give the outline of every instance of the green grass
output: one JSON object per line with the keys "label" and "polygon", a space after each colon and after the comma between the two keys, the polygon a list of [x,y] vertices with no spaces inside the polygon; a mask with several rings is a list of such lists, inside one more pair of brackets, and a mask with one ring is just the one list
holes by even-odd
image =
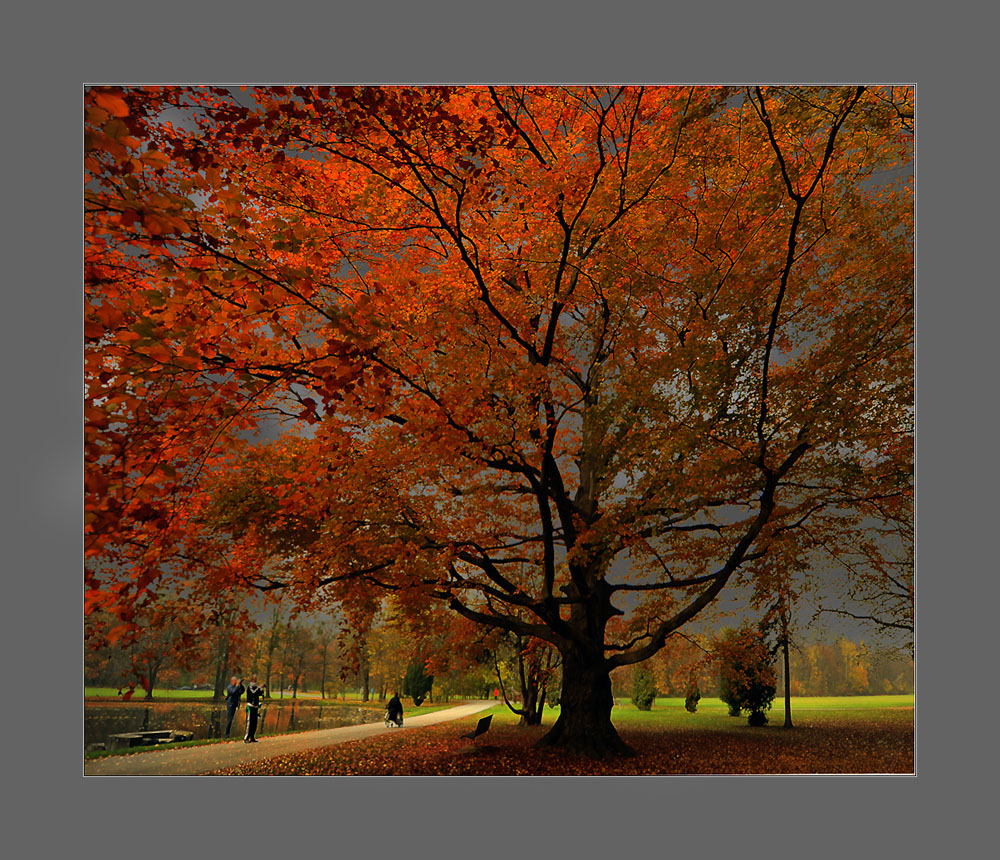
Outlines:
{"label": "green grass", "polygon": [[[838,696],[804,696],[791,698],[791,707],[793,714],[798,710],[855,710],[878,709],[896,707],[914,707],[914,694],[903,695]],[[654,708],[669,707],[684,708],[684,698],[656,698]],[[702,698],[698,705],[698,710],[719,708],[725,710],[727,706],[718,698]],[[773,701],[772,711],[784,711],[784,698],[780,696]],[[615,713],[621,708],[635,708],[627,699],[615,707]]]}
{"label": "green grass", "polygon": [[[213,696],[213,690],[176,690],[155,688],[153,701],[169,699],[202,699],[211,700]],[[87,687],[83,688],[85,698],[102,698],[121,699],[117,688],[101,687]],[[137,688],[130,701],[140,701],[144,700],[145,693],[141,688]]]}
{"label": "green grass", "polygon": [[[729,717],[727,705],[717,698],[702,698],[695,713],[686,712],[683,698],[657,698],[651,711],[640,711],[627,699],[619,699],[612,712],[612,721],[618,728],[657,729],[713,729],[728,730],[746,725],[746,716]],[[797,722],[800,718],[828,722],[835,719],[835,712],[848,712],[881,711],[887,709],[913,709],[914,695],[851,696],[847,697],[791,697],[792,722]],[[481,716],[492,712],[496,722],[516,724],[520,718],[501,705],[482,712]],[[784,715],[784,698],[776,699],[768,713],[769,725],[782,724]],[[543,713],[543,726],[552,726],[561,709],[546,707]],[[823,712],[829,712],[828,719],[824,719]]]}
{"label": "green grass", "polygon": [[[183,690],[155,687],[153,701],[160,700],[190,699],[205,700],[211,700],[213,696],[213,690]],[[84,697],[120,699],[117,687],[96,687],[86,686],[84,690]],[[331,698],[322,701],[317,693],[299,691],[296,701],[321,701],[325,702],[344,701],[351,701]],[[140,701],[144,699],[145,691],[137,687],[132,697],[132,701]],[[291,695],[287,693],[283,698],[277,694],[272,694],[272,701],[278,701],[291,700]]]}
{"label": "green grass", "polygon": [[[747,716],[729,717],[727,705],[717,698],[708,697],[700,699],[696,713],[686,712],[683,698],[657,698],[651,711],[640,711],[626,699],[615,706],[612,712],[612,722],[620,729],[666,730],[677,729],[719,730],[729,732],[746,726]],[[853,714],[862,717],[890,711],[902,712],[913,708],[915,697],[910,695],[853,696],[849,697],[791,697],[791,716],[794,724],[824,724],[837,722],[839,713],[845,718]],[[783,724],[784,715],[784,699],[780,698],[775,700],[767,716],[771,726]],[[557,717],[557,712],[546,716],[544,723],[548,724]]]}

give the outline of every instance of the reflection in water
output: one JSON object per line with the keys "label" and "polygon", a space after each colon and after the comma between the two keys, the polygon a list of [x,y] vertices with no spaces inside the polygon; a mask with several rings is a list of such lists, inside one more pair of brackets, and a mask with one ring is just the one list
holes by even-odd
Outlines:
{"label": "reflection in water", "polygon": [[[84,745],[106,742],[108,735],[145,730],[178,729],[193,732],[195,740],[220,737],[225,726],[226,712],[224,704],[190,702],[140,702],[85,703]],[[262,735],[331,728],[378,721],[382,710],[358,706],[286,699],[266,702],[257,732],[258,738]],[[245,704],[241,706],[232,725],[231,737],[241,737],[245,730]]]}

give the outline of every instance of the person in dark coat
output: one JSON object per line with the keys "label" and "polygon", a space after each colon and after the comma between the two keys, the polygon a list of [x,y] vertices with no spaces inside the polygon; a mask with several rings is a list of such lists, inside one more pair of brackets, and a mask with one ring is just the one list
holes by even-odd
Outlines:
{"label": "person in dark coat", "polygon": [[230,733],[235,714],[239,707],[240,699],[245,690],[243,684],[243,680],[233,676],[229,685],[226,689],[226,697],[227,719],[225,730],[225,738],[230,737]]}
{"label": "person in dark coat", "polygon": [[247,722],[246,733],[244,741],[248,743],[257,742],[255,735],[257,728],[259,713],[264,692],[264,688],[257,685],[256,677],[253,676],[246,691],[247,703]]}
{"label": "person in dark coat", "polygon": [[403,713],[403,708],[397,692],[393,696],[389,701],[387,705],[387,717],[398,725],[402,725]]}

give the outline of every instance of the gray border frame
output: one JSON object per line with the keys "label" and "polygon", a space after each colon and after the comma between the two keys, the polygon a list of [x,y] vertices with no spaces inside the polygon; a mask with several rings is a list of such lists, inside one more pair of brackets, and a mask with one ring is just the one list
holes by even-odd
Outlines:
{"label": "gray border frame", "polygon": [[[778,851],[783,840],[812,855],[974,843],[988,816],[974,779],[983,771],[983,714],[992,714],[979,691],[992,680],[974,660],[984,652],[971,634],[989,629],[985,613],[994,584],[981,543],[991,522],[984,484],[996,475],[980,462],[989,445],[983,370],[997,366],[986,331],[996,291],[980,285],[996,269],[984,260],[990,211],[980,176],[991,170],[982,115],[993,107],[972,90],[988,75],[985,19],[971,21],[955,3],[939,19],[919,12],[851,3],[810,10],[791,3],[704,9],[654,9],[643,3],[479,6],[453,2],[377,8],[244,4],[227,10],[178,3],[145,11],[121,2],[45,8],[22,5],[7,15],[9,73],[4,147],[14,192],[8,199],[7,233],[16,259],[6,290],[7,464],[5,534],[15,539],[6,566],[13,619],[7,692],[33,711],[6,710],[16,723],[6,732],[17,800],[10,843],[136,848],[159,857],[178,838],[197,846],[261,850],[298,846],[408,850],[414,832],[432,853],[582,852],[587,856],[641,850]],[[918,738],[917,777],[731,777],[394,779],[112,780],[82,777],[76,721],[80,654],[80,487],[80,96],[84,82],[277,82],[301,80],[339,82],[569,82],[880,81],[918,84]],[[33,664],[27,673],[15,661],[26,652]]]}

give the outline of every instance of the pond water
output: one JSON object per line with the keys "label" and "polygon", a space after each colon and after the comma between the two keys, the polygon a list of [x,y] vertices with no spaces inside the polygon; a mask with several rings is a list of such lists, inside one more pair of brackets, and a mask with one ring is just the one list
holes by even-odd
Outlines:
{"label": "pond water", "polygon": [[[145,730],[177,729],[193,732],[195,740],[220,737],[225,728],[226,710],[224,704],[197,702],[139,702],[84,703],[84,745],[107,742],[107,735]],[[258,736],[308,730],[325,729],[377,721],[381,717],[382,709],[335,703],[284,699],[267,701],[257,732]],[[245,731],[246,705],[242,703],[235,717],[231,732],[231,737],[241,737]]]}

